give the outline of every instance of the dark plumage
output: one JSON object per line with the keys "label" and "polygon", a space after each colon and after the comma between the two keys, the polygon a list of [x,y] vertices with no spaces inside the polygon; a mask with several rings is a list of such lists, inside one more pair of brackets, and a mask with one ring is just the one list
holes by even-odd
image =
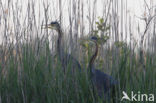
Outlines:
{"label": "dark plumage", "polygon": [[111,89],[115,89],[114,88],[117,83],[117,81],[113,79],[113,77],[107,74],[106,74],[103,72],[99,70],[94,67],[94,62],[97,56],[98,52],[98,46],[97,42],[98,38],[97,38],[93,36],[92,38],[91,36],[91,40],[95,43],[96,47],[95,53],[94,53],[89,62],[89,64],[88,68],[90,72],[89,71],[91,79],[94,87],[97,91],[99,96],[100,96],[101,98],[104,93],[104,98],[108,98],[106,99],[110,98],[110,95]]}
{"label": "dark plumage", "polygon": [[52,22],[45,27],[46,28],[48,28],[56,30],[58,33],[57,47],[57,51],[58,53],[59,59],[61,62],[63,69],[64,73],[66,70],[68,65],[69,66],[72,68],[72,71],[75,71],[76,68],[80,70],[81,70],[81,67],[79,63],[72,55],[64,53],[64,48],[62,46],[62,40],[63,34],[59,23],[55,21],[53,22]]}

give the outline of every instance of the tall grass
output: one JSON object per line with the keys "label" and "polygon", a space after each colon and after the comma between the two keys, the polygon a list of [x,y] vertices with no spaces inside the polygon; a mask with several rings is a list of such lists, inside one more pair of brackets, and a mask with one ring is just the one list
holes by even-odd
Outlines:
{"label": "tall grass", "polygon": [[[0,74],[1,72],[0,81],[1,85],[0,86],[0,97],[1,103],[44,103],[42,102],[49,103],[67,103],[71,102],[76,103],[94,103],[98,101],[103,101],[99,98],[98,100],[94,98],[95,94],[93,92],[92,86],[86,74],[86,72],[78,73],[73,77],[70,72],[64,75],[60,64],[60,61],[56,58],[53,59],[50,49],[46,46],[46,55],[43,51],[38,53],[33,50],[32,45],[25,44],[20,48],[22,52],[20,52],[21,57],[13,55],[9,55],[8,59],[5,62],[5,67],[1,62]],[[119,50],[118,55],[118,60],[112,57],[114,50],[109,51],[109,54],[107,58],[110,58],[109,62],[111,62],[109,66],[112,74],[114,78],[119,81],[119,85],[117,87],[118,92],[118,96],[115,100],[119,103],[122,96],[122,91],[126,91],[127,93],[131,93],[131,91],[144,93],[151,94],[151,93],[156,94],[155,86],[156,88],[155,72],[156,74],[155,65],[155,56],[146,55],[146,63],[145,65],[146,71],[145,75],[139,63],[139,62],[135,56],[132,52],[128,47],[118,47]],[[9,50],[10,54],[13,54],[13,51]],[[85,70],[87,68],[82,68]]]}

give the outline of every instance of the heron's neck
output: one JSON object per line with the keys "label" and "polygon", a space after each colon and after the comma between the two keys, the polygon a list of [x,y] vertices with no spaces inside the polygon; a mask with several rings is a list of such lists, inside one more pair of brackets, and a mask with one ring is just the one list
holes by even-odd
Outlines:
{"label": "heron's neck", "polygon": [[59,28],[58,32],[58,36],[57,45],[57,51],[59,54],[61,60],[62,57],[62,51],[63,53],[62,46],[62,32]]}
{"label": "heron's neck", "polygon": [[97,56],[98,52],[98,45],[95,41],[96,48],[95,52],[91,58],[89,62],[89,68],[91,71],[92,72],[91,68],[92,70],[94,63],[94,62]]}

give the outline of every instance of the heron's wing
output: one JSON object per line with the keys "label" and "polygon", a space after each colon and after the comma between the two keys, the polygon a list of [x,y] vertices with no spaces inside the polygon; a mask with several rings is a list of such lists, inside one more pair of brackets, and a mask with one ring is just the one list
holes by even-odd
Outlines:
{"label": "heron's wing", "polygon": [[94,73],[96,80],[96,82],[102,83],[100,84],[102,85],[106,88],[112,87],[113,86],[117,84],[117,81],[111,76],[97,69],[95,69],[95,73]]}

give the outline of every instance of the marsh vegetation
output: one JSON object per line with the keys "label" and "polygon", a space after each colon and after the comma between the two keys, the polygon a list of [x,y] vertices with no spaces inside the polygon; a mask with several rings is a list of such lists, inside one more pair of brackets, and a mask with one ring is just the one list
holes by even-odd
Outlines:
{"label": "marsh vegetation", "polygon": [[[104,98],[100,98],[94,90],[86,74],[89,61],[96,47],[85,40],[93,35],[104,39],[98,43],[100,44],[99,51],[95,64],[96,68],[110,75],[118,81],[118,85],[116,87],[116,103],[120,103],[123,95],[122,92],[125,91],[128,95],[132,91],[137,93],[146,94],[154,94],[156,97],[156,52],[156,42],[155,23],[156,21],[155,6],[150,7],[145,1],[146,14],[141,18],[145,25],[142,31],[140,29],[141,26],[137,23],[133,24],[131,17],[126,10],[122,9],[119,13],[120,8],[118,6],[127,8],[123,0],[119,3],[116,1],[110,0],[100,1],[103,6],[102,12],[99,12],[103,15],[99,17],[96,14],[97,10],[97,0],[93,0],[93,4],[88,0],[84,3],[83,0],[74,1],[68,0],[61,0],[57,1],[57,8],[47,1],[42,1],[36,5],[34,0],[30,0],[23,5],[21,1],[12,2],[12,1],[4,2],[0,0],[0,30],[1,34],[0,55],[0,103],[102,103]],[[57,43],[57,32],[46,29],[42,29],[42,25],[50,23],[53,19],[59,21],[64,33],[63,42],[64,46],[63,47],[65,52],[71,55],[79,61],[83,72],[78,72],[73,75],[68,71],[65,76],[62,69],[61,62],[59,59],[56,47]],[[68,9],[67,11],[68,17],[62,16],[65,9],[63,3],[67,4]],[[41,10],[35,11],[35,7],[40,4],[43,9]],[[87,6],[88,8],[87,16],[85,15],[86,11],[84,10]],[[69,61],[68,69],[72,69]],[[26,8],[24,14],[23,13],[23,8]],[[125,103],[130,103],[130,101],[125,101]],[[112,102],[112,99],[108,102]],[[134,30],[133,26],[136,27]]]}

